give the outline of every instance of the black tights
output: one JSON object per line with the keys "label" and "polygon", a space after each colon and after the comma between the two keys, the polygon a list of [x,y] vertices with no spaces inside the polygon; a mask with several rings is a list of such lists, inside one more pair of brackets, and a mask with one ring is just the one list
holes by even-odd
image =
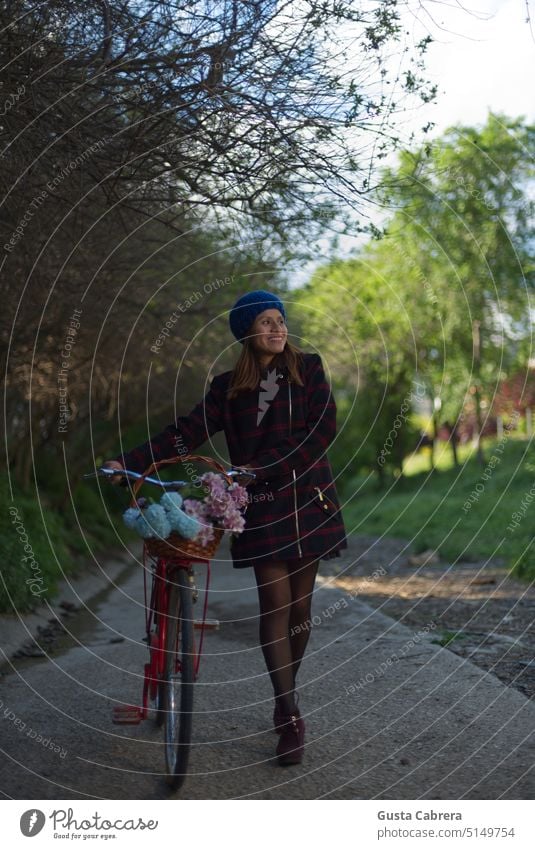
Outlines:
{"label": "black tights", "polygon": [[258,589],[260,612],[259,638],[279,708],[287,716],[295,710],[295,679],[309,638],[311,623],[310,617],[312,594],[319,561],[304,558],[298,561],[277,561],[255,566],[255,573]]}

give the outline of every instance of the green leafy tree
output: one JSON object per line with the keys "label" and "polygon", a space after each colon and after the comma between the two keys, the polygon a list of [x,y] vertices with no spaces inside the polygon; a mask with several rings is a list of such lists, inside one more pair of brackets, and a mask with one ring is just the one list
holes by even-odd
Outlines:
{"label": "green leafy tree", "polygon": [[297,304],[303,328],[303,337],[317,348],[324,360],[333,382],[338,400],[338,436],[332,451],[333,460],[346,476],[361,468],[376,471],[382,484],[385,471],[389,469],[401,474],[404,455],[418,442],[410,423],[414,375],[416,367],[416,348],[402,294],[393,287],[378,259],[378,248],[373,244],[359,259],[335,262],[318,270],[307,285],[295,295],[293,302]]}
{"label": "green leafy tree", "polygon": [[[193,305],[177,333],[184,344],[203,326],[204,363],[214,357],[219,341],[211,322],[241,290],[258,282],[273,283],[276,275],[259,276],[287,254],[307,255],[339,214],[341,196],[346,213],[361,207],[373,161],[397,143],[396,106],[391,91],[415,104],[433,96],[433,87],[426,83],[421,65],[427,39],[402,56],[402,67],[394,69],[387,58],[405,38],[399,15],[405,0],[374,0],[370,3],[307,1],[298,4],[265,0],[177,0],[152,4],[114,0],[52,0],[46,3],[12,0],[0,5],[1,180],[0,225],[3,253],[0,330],[6,362],[7,465],[21,483],[30,484],[33,456],[52,443],[61,454],[64,439],[57,432],[59,356],[74,309],[83,310],[69,369],[69,405],[73,432],[86,445],[90,410],[98,424],[116,415],[119,379],[129,388],[121,394],[126,421],[136,412],[143,419],[144,393],[150,366],[150,346],[168,317],[165,301],[182,302],[203,282],[228,275],[230,266],[239,268],[233,285]],[[159,388],[155,404],[160,409],[172,383],[173,359],[159,356],[149,377]],[[341,43],[343,29],[350,28],[351,38]]]}
{"label": "green leafy tree", "polygon": [[[383,238],[367,244],[355,260],[335,261],[319,269],[298,296],[306,335],[326,354],[343,399],[350,386],[356,397],[356,410],[339,445],[347,450],[356,445],[364,459],[364,441],[376,458],[416,378],[431,410],[433,445],[441,421],[449,421],[453,430],[451,444],[456,462],[455,430],[464,412],[474,410],[479,437],[499,380],[520,367],[527,368],[531,320],[526,294],[533,289],[532,239],[533,235],[531,194],[533,167],[526,153],[533,141],[533,128],[518,120],[491,115],[483,129],[455,127],[437,141],[414,152],[403,151],[397,168],[384,172],[381,193],[390,213]],[[389,457],[389,463],[402,464],[396,454],[412,444],[408,418]],[[373,421],[373,435],[367,432]]]}
{"label": "green leafy tree", "polygon": [[[421,342],[420,369],[425,373],[433,394],[443,399],[443,413],[458,420],[467,397],[473,400],[479,436],[484,426],[484,408],[488,409],[499,378],[520,365],[525,346],[520,343],[530,334],[529,292],[533,290],[533,202],[530,195],[533,177],[533,164],[527,153],[533,147],[534,129],[522,120],[490,114],[484,128],[454,127],[434,143],[401,155],[398,169],[386,173],[382,189],[383,199],[395,211],[386,228],[397,255],[401,254],[436,310],[424,309],[425,325],[419,335]],[[478,438],[480,460],[484,459]]]}

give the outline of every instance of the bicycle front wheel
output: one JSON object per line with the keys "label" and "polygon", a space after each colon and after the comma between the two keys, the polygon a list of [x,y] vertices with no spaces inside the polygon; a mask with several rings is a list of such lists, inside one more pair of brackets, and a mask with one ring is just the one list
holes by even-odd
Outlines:
{"label": "bicycle front wheel", "polygon": [[194,629],[192,605],[192,591],[187,570],[179,568],[172,572],[172,579],[169,583],[169,597],[165,649],[165,661],[163,682],[165,721],[165,753],[168,785],[177,790],[183,783],[186,777],[189,759],[192,725],[194,674]]}

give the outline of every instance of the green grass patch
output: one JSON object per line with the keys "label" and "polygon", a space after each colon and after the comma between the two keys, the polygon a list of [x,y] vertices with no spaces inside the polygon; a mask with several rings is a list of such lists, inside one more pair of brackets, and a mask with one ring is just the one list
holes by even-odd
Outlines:
{"label": "green grass patch", "polygon": [[449,631],[445,630],[438,635],[437,639],[430,641],[434,644],[437,644],[443,647],[447,647],[451,643],[457,640],[467,639],[468,635],[461,631]]}
{"label": "green grass patch", "polygon": [[113,499],[111,510],[109,506],[110,495],[104,501],[100,496],[96,485],[78,484],[65,504],[58,504],[58,494],[40,487],[38,495],[14,489],[12,499],[6,482],[0,487],[0,543],[1,547],[0,590],[0,612],[24,612],[34,608],[45,599],[53,597],[60,577],[76,574],[82,570],[92,552],[96,553],[119,547],[122,539],[128,539],[128,531],[122,524],[121,518],[125,497]]}
{"label": "green grass patch", "polygon": [[[421,449],[417,452],[409,455],[404,459],[403,466],[404,475],[411,476],[421,473],[425,473],[429,471],[430,467],[430,461],[431,449],[427,447]],[[453,462],[451,448],[447,443],[439,442],[434,453],[434,465],[437,470],[445,471],[453,467]],[[460,463],[464,463],[472,457],[475,449],[471,443],[458,446],[458,458]]]}
{"label": "green grass patch", "polygon": [[[105,479],[83,480],[82,473],[93,469],[89,461],[86,468],[71,473],[70,483],[66,481],[64,467],[55,453],[43,451],[39,454],[36,474],[37,486],[26,492],[14,486],[12,498],[6,481],[0,488],[0,612],[24,612],[34,608],[45,599],[54,597],[60,578],[81,573],[93,555],[115,550],[140,538],[125,527],[121,516],[131,500],[128,490],[120,486],[112,486]],[[162,479],[185,478],[185,470],[178,464],[161,470]],[[146,484],[142,491],[143,496],[159,501],[162,492]],[[116,449],[94,459],[97,466],[107,457],[116,454]],[[200,473],[208,470],[208,466],[200,463],[197,467]],[[129,435],[128,445],[136,444],[136,438]]]}
{"label": "green grass patch", "polygon": [[[13,494],[9,490],[7,480],[0,486],[0,612],[24,612],[32,609],[45,599],[53,597],[60,579],[83,571],[94,555],[120,548],[140,538],[122,524],[122,515],[130,500],[129,491],[122,487],[112,486],[105,479],[83,480],[82,474],[93,470],[87,433],[83,429],[73,435],[74,441],[69,445],[73,460],[69,465],[69,480],[66,479],[65,466],[55,447],[44,448],[34,457],[36,479],[26,491],[13,484]],[[116,455],[120,449],[111,437],[114,429],[111,424],[96,422],[93,431],[95,440],[101,447],[93,462],[97,467],[105,460]],[[123,432],[125,446],[132,447],[147,439],[146,426],[142,421]],[[162,478],[185,477],[184,469],[179,464],[162,471]],[[159,500],[161,492],[146,485],[141,494]],[[199,471],[207,471],[209,466],[199,465]]]}
{"label": "green grass patch", "polygon": [[[343,511],[348,532],[402,537],[411,541],[416,552],[430,548],[438,549],[443,557],[450,560],[477,560],[492,556],[504,558],[506,563],[517,575],[530,580],[535,578],[535,553],[533,544],[535,521],[535,497],[529,494],[535,480],[535,447],[533,442],[511,438],[507,441],[487,440],[484,445],[485,465],[480,467],[472,450],[466,451],[464,463],[457,469],[452,466],[451,452],[443,452],[438,468],[432,472],[419,468],[420,459],[408,458],[404,476],[390,482],[383,490],[377,491],[377,478],[344,480],[340,493],[349,501]],[[511,529],[514,513],[524,513],[517,527]]]}

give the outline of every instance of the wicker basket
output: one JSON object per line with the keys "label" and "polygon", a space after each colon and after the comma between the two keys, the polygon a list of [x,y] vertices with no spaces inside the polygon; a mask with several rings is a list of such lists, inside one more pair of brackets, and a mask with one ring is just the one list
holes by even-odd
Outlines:
{"label": "wicker basket", "polygon": [[[214,537],[212,541],[205,545],[193,540],[184,538],[174,531],[166,539],[156,538],[149,538],[144,540],[146,550],[150,556],[171,559],[181,558],[192,559],[197,558],[209,560],[213,557],[222,539],[224,532],[222,528],[214,528]],[[212,458],[199,455],[185,455],[183,456],[159,461],[150,466],[132,486],[133,497],[130,506],[137,507],[137,495],[146,478],[153,472],[164,466],[186,461],[199,461],[205,463],[224,476],[229,484],[233,481],[225,472],[224,466]]]}

